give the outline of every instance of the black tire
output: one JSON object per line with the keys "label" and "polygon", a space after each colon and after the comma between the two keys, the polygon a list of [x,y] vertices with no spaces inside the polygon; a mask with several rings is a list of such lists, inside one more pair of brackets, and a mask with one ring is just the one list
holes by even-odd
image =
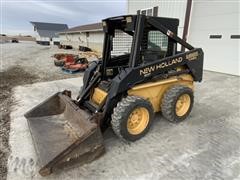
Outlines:
{"label": "black tire", "polygon": [[61,66],[61,67],[65,65],[65,61],[63,60],[54,60],[55,67],[56,66]]}
{"label": "black tire", "polygon": [[[141,138],[148,132],[151,125],[154,117],[154,113],[153,108],[150,102],[140,97],[134,96],[126,96],[128,97],[122,99],[117,105],[114,109],[113,111],[111,123],[112,128],[114,132],[118,137],[127,141],[135,141]],[[131,134],[128,129],[128,119],[129,117],[136,108],[143,108],[146,113],[146,109],[147,110],[149,119],[148,118],[148,122],[143,126],[145,126],[142,131],[138,134]]]}
{"label": "black tire", "polygon": [[[169,89],[164,95],[162,100],[161,107],[162,113],[165,118],[171,122],[180,122],[186,119],[190,113],[192,109],[194,101],[193,90],[188,87],[181,85],[176,85]],[[186,111],[183,115],[179,116],[177,113],[176,106],[177,106],[177,102],[182,95],[186,95],[185,94],[189,96],[190,98],[189,103],[191,104],[186,106],[189,107],[184,111]]]}
{"label": "black tire", "polygon": [[76,63],[81,64],[87,64],[88,62],[89,61],[85,58],[77,58]]}

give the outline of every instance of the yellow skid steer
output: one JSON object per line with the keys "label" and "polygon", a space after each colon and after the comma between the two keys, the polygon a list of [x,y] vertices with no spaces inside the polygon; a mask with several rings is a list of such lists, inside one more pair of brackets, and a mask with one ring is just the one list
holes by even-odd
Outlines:
{"label": "yellow skid steer", "polygon": [[[71,98],[71,92],[66,90],[55,94],[25,114],[27,119],[34,144],[41,168],[39,172],[42,176],[48,175],[56,169],[61,168],[76,163],[83,164],[93,161],[104,153],[104,147],[102,134],[108,127],[112,127],[113,131],[117,136],[125,141],[135,141],[141,138],[148,132],[153,120],[154,113],[161,111],[164,117],[172,122],[179,122],[187,118],[193,106],[193,87],[194,81],[202,81],[203,61],[203,52],[201,48],[195,48],[177,36],[179,20],[172,18],[155,17],[142,15],[127,15],[104,19],[102,22],[104,34],[103,55],[102,60],[92,62],[85,72],[83,79],[83,85],[76,100]],[[131,48],[124,48],[120,54],[114,54],[114,43],[118,32],[123,33],[131,38]],[[187,49],[185,52],[177,51],[177,45],[178,43]]]}

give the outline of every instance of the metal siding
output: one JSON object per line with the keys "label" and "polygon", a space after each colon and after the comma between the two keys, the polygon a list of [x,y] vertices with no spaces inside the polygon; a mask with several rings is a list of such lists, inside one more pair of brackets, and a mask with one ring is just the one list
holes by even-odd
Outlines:
{"label": "metal siding", "polygon": [[[240,3],[234,2],[227,2],[213,1],[209,2],[203,1],[205,2],[193,2],[192,13],[190,25],[189,36],[189,42],[193,45],[203,48],[205,55],[204,65],[204,69],[219,72],[231,74],[236,75],[240,75],[240,57],[239,53],[240,47],[240,39],[231,39],[230,36],[234,34],[240,34],[240,22],[239,24],[240,11],[238,7]],[[210,39],[209,36],[212,35],[222,35],[222,39]]]}
{"label": "metal siding", "polygon": [[60,38],[52,38],[52,41],[55,42],[60,42]]}
{"label": "metal siding", "polygon": [[58,33],[57,35],[58,31],[48,30],[37,30],[38,34],[42,37],[50,37],[48,38],[58,37]]}
{"label": "metal siding", "polygon": [[66,45],[71,45],[74,47],[72,48],[78,49],[80,45],[82,46],[86,46],[92,49],[100,52],[102,51],[103,41],[104,36],[103,32],[89,32],[89,37],[86,36],[86,33],[82,33],[78,32],[79,33],[64,34],[60,34],[60,43]]}
{"label": "metal siding", "polygon": [[29,22],[38,30],[36,31],[41,30],[45,30],[56,31],[60,32],[61,31],[67,30],[68,28],[67,24],[50,23],[39,22]]}
{"label": "metal siding", "polygon": [[185,14],[187,2],[187,0],[170,0],[172,1],[161,0],[157,1],[153,0],[141,0],[137,1],[133,0],[128,0],[128,14],[136,14],[137,10],[149,8],[151,8],[155,6],[157,6],[159,7],[158,12],[158,16],[162,17],[166,17],[177,18],[180,20],[178,37],[179,36],[182,37],[183,28],[184,26]]}
{"label": "metal siding", "polygon": [[93,32],[91,33],[90,31],[88,39],[88,44],[90,48],[95,50],[101,52],[103,47],[104,33],[102,32]]}

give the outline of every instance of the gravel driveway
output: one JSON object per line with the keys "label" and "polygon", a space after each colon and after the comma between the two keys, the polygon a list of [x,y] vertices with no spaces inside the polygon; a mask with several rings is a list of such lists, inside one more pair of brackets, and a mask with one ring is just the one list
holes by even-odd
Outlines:
{"label": "gravel driveway", "polygon": [[10,43],[0,44],[0,89],[1,87],[0,96],[0,160],[0,177],[4,177],[2,178],[5,179],[7,170],[6,166],[7,158],[9,154],[8,138],[9,134],[10,110],[11,105],[15,103],[15,99],[12,96],[12,88],[19,85],[30,84],[35,83],[33,82],[49,81],[74,77],[79,77],[83,74],[76,74],[72,75],[63,73],[58,67],[54,66],[52,56],[56,53],[69,53],[78,54],[77,50],[66,50],[58,49],[57,46],[41,46],[33,42],[21,42],[19,43]]}
{"label": "gravel driveway", "polygon": [[10,136],[11,154],[9,157],[8,179],[11,180],[68,180],[72,179],[101,180],[110,180],[114,179],[123,180],[140,180],[147,179],[155,180],[157,179],[166,180],[240,180],[240,120],[240,94],[239,90],[240,82],[240,78],[223,74],[208,72],[204,72],[204,78],[202,83],[196,83],[194,107],[188,119],[180,123],[171,123],[164,119],[159,112],[157,113],[151,129],[145,137],[133,143],[125,143],[121,141],[115,136],[110,127],[104,135],[104,144],[106,148],[106,153],[96,160],[91,163],[59,171],[52,174],[46,177],[42,177],[38,174],[39,166],[26,119],[23,114],[30,109],[38,104],[51,95],[66,88],[73,90],[73,97],[76,97],[76,91],[82,82],[81,78],[66,79],[57,81],[36,83],[32,85],[19,86],[14,89],[14,97],[17,101],[11,113],[11,129]]}

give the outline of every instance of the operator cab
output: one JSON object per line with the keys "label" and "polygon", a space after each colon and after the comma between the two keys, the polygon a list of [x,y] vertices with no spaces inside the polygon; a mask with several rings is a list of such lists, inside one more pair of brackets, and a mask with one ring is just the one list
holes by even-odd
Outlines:
{"label": "operator cab", "polygon": [[[148,22],[149,19],[153,19],[168,29],[175,34],[177,34],[178,27],[179,23],[178,19],[147,16],[146,15],[144,20],[141,24],[137,24],[137,15],[129,15],[125,16],[114,17],[103,20],[103,30],[105,34],[103,53],[103,69],[105,69],[104,74],[111,79],[117,75],[124,68],[131,67],[135,67],[144,64],[150,63],[157,60],[176,54],[177,50],[177,43],[162,32],[157,29]],[[135,58],[137,62],[132,62]]]}

